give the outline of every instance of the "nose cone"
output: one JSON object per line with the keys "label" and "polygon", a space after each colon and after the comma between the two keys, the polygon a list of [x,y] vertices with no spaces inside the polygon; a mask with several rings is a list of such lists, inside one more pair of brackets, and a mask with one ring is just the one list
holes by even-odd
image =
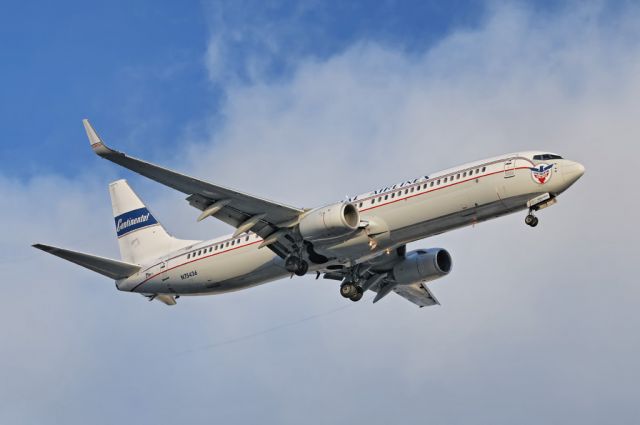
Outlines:
{"label": "nose cone", "polygon": [[581,164],[577,162],[572,162],[567,164],[562,167],[562,173],[565,181],[568,186],[574,183],[581,177],[582,177],[585,171],[585,167]]}

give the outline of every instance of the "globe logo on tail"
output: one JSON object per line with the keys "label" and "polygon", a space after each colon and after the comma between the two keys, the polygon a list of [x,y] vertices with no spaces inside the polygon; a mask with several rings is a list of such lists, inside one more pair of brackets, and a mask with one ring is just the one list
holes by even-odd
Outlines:
{"label": "globe logo on tail", "polygon": [[549,181],[551,177],[551,171],[553,164],[540,164],[535,167],[531,167],[530,169],[532,173],[532,177],[535,182],[539,184],[543,184]]}

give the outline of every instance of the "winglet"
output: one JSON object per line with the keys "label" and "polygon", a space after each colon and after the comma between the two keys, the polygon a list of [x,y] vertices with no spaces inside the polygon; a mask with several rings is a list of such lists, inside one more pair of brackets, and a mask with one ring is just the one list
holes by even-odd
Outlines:
{"label": "winglet", "polygon": [[112,151],[108,148],[91,125],[88,119],[83,119],[83,123],[85,130],[90,142],[92,148],[95,153],[101,156]]}

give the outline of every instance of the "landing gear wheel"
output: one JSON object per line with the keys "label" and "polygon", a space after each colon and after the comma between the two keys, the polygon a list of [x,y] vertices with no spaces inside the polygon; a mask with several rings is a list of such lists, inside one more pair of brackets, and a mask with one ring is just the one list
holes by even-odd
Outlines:
{"label": "landing gear wheel", "polygon": [[354,295],[350,297],[350,299],[351,301],[356,302],[362,299],[364,293],[362,289],[358,286],[356,286],[356,291],[358,292]]}
{"label": "landing gear wheel", "polygon": [[528,226],[533,227],[537,226],[538,222],[538,218],[531,214],[530,214],[526,216],[525,220],[525,224],[530,225]]}
{"label": "landing gear wheel", "polygon": [[292,255],[292,256],[287,257],[285,261],[285,268],[288,272],[293,273],[294,273],[300,268],[301,262],[300,258]]}
{"label": "landing gear wheel", "polygon": [[305,261],[300,259],[298,267],[294,272],[297,276],[303,276],[307,273],[309,268],[309,264]]}
{"label": "landing gear wheel", "polygon": [[341,285],[340,290],[341,295],[345,298],[351,298],[355,296],[358,294],[356,285],[355,285],[351,283],[345,283]]}

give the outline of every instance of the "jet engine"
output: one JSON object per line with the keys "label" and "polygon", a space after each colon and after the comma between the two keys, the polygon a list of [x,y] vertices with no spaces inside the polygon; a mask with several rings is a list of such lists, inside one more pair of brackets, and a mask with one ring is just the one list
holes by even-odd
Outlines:
{"label": "jet engine", "polygon": [[353,204],[344,202],[331,205],[315,209],[308,213],[300,220],[299,227],[300,234],[307,240],[312,241],[335,238],[345,236],[354,232],[358,227],[360,220],[359,211]]}
{"label": "jet engine", "polygon": [[452,265],[452,260],[450,255],[445,249],[437,248],[421,249],[409,252],[402,261],[393,267],[393,276],[395,281],[400,285],[431,281],[447,275],[451,271]]}

